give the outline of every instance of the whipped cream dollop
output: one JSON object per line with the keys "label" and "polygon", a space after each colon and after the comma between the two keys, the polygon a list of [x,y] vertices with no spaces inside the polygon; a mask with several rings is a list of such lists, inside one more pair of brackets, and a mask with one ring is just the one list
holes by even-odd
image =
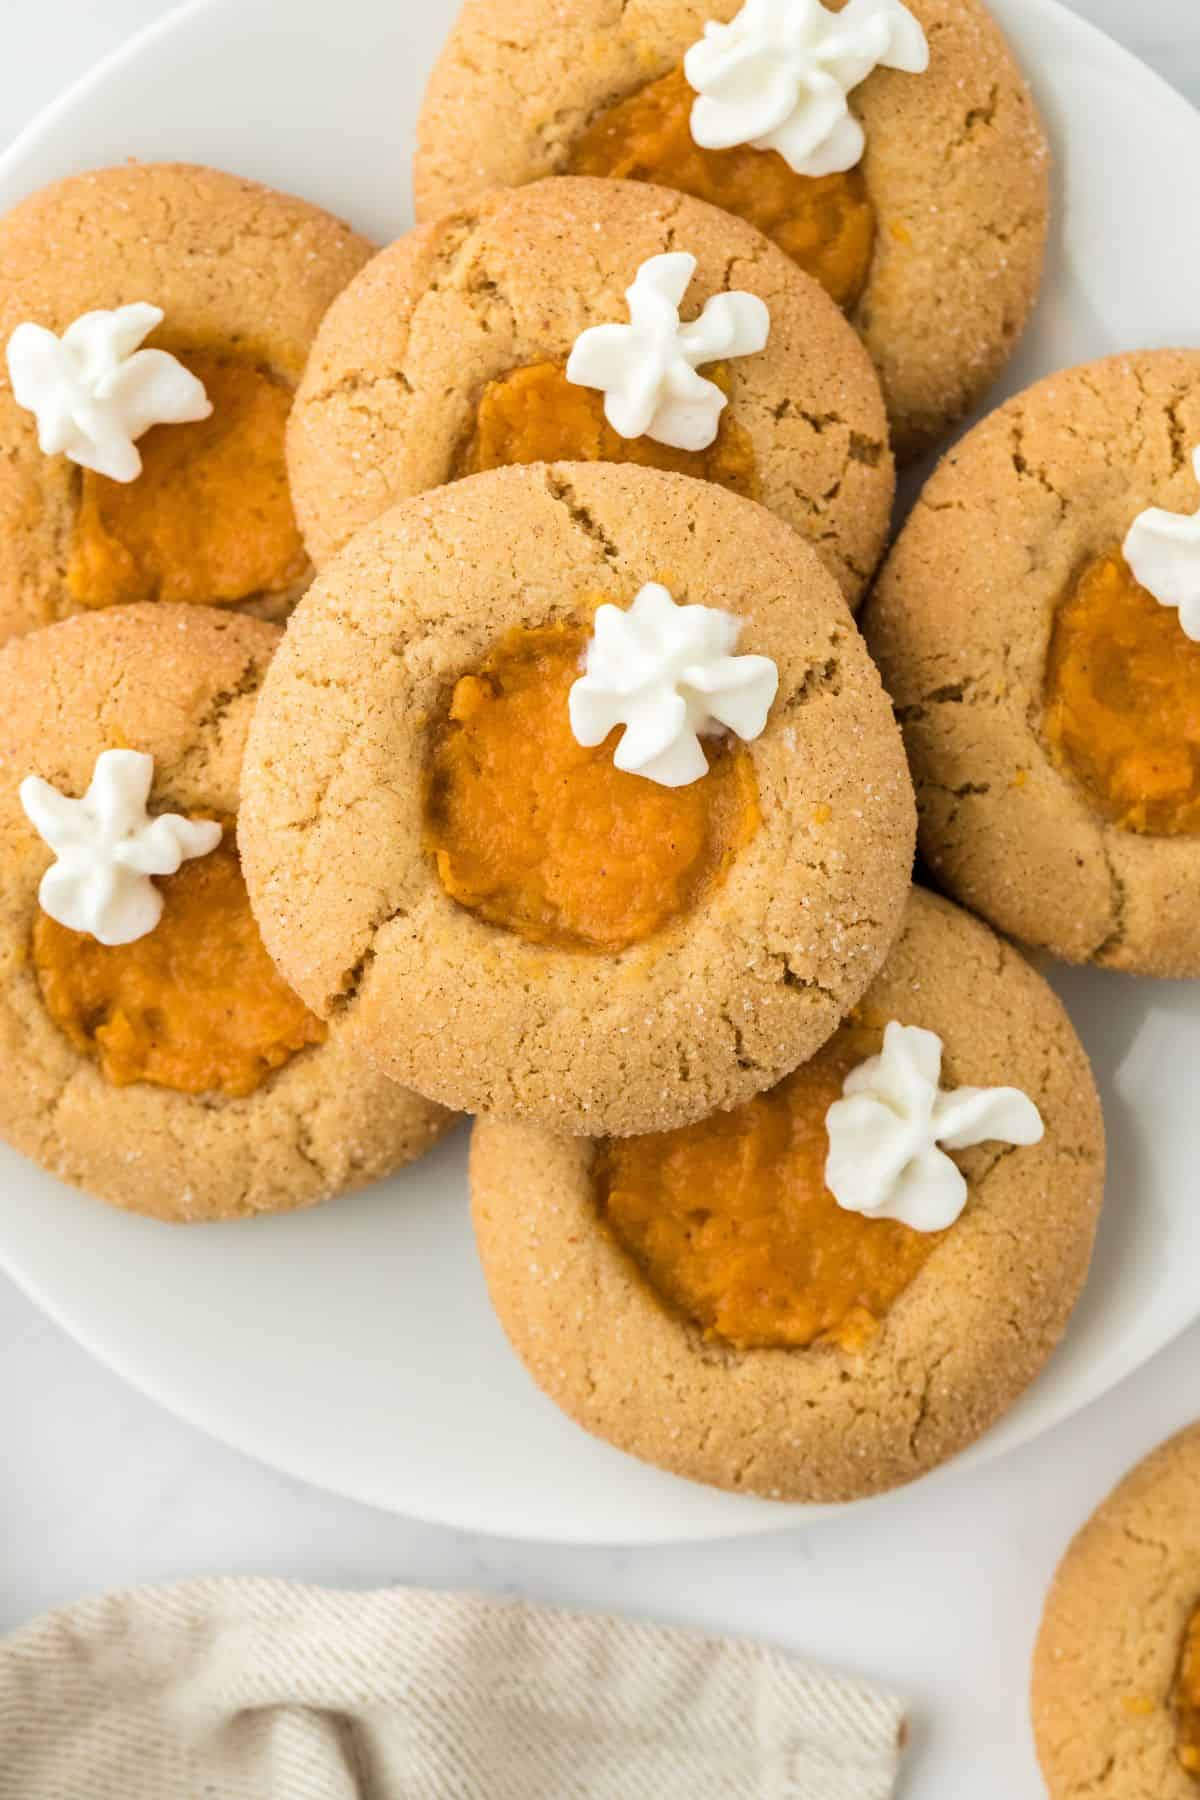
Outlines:
{"label": "whipped cream dollop", "polygon": [[641,589],[628,611],[607,603],[598,608],[585,657],[585,674],[573,684],[569,697],[570,725],[577,742],[586,747],[598,746],[618,724],[626,727],[614,753],[614,766],[671,788],[685,786],[703,777],[709,767],[699,738],[728,728],[745,742],[762,734],[779,683],[775,662],[758,655],[733,656],[742,623],[728,612],[699,605],[678,605],[664,585],[650,582]]}
{"label": "whipped cream dollop", "polygon": [[569,382],[605,392],[605,416],[618,435],[630,439],[643,436],[684,451],[702,451],[714,442],[727,398],[716,384],[696,373],[699,365],[761,352],[771,331],[769,309],[759,297],[739,290],[712,296],[697,319],[683,325],[678,311],[697,268],[696,258],[685,251],[658,255],[643,263],[626,295],[631,323],[603,325],[585,330],[576,341],[565,368]]}
{"label": "whipped cream dollop", "polygon": [[821,176],[854,168],[866,147],[863,129],[850,111],[846,96],[878,66],[922,74],[929,66],[929,46],[921,25],[901,0],[850,0],[840,13],[832,13],[818,0],[748,0],[730,24],[707,23],[704,37],[689,50],[684,61],[685,77],[698,96],[691,113],[691,136],[702,148],[720,150],[742,145],[779,152],[798,175]]}
{"label": "whipped cream dollop", "polygon": [[7,360],[14,396],[19,406],[36,415],[40,449],[47,455],[62,453],[79,465],[121,483],[136,480],[143,466],[135,442],[154,424],[195,422],[211,416],[212,408],[202,383],[168,351],[138,348],[146,336],[163,321],[163,310],[139,301],[111,311],[93,311],[80,316],[59,336],[31,321],[18,324],[7,344]]}
{"label": "whipped cream dollop", "polygon": [[1027,1146],[1040,1142],[1045,1130],[1037,1107],[1020,1089],[961,1087],[948,1092],[939,1087],[943,1044],[934,1032],[892,1021],[887,1024],[881,1054],[865,1061],[846,1076],[842,1098],[828,1109],[826,1120],[829,1148],[825,1170],[825,1183],[841,1207],[870,1217],[895,1220],[923,1233],[944,1230],[959,1218],[967,1199],[967,1182],[945,1150],[960,1150],[989,1140]]}
{"label": "whipped cream dollop", "polygon": [[41,777],[27,776],[18,791],[26,816],[57,857],[39,884],[39,905],[62,926],[90,935],[106,947],[131,943],[155,930],[163,912],[163,896],[150,877],[174,874],[184,861],[214,851],[222,836],[222,825],[211,821],[191,821],[173,813],[151,817],[146,810],[154,775],[154,757],[130,750],[107,750],[98,756],[88,791],[81,799],[66,797]]}
{"label": "whipped cream dollop", "polygon": [[[1200,642],[1200,510],[1193,514],[1177,514],[1154,507],[1137,516],[1122,545],[1125,559],[1136,580],[1163,605],[1178,609],[1180,627],[1191,640]],[[1193,469],[1200,483],[1200,446],[1192,454]]]}

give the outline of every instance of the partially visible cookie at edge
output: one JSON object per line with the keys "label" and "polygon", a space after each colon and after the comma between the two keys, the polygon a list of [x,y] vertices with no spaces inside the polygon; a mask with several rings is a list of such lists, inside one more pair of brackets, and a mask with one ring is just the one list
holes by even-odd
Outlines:
{"label": "partially visible cookie at edge", "polygon": [[1125,354],[1047,377],[991,414],[947,454],[925,488],[883,568],[863,615],[863,626],[902,725],[918,796],[922,853],[937,882],[1004,932],[1070,960],[1161,977],[1200,975],[1200,916],[1194,902],[1200,871],[1200,784],[1188,726],[1200,694],[1200,648],[1185,635],[1178,614],[1136,585],[1121,550],[1133,524],[1149,508],[1190,515],[1198,502],[1191,450],[1200,444],[1200,352],[1158,351]]}
{"label": "partially visible cookie at edge", "polygon": [[1195,1424],[1165,1443],[1129,1472],[1076,1536],[1063,1558],[1048,1594],[1033,1661],[1031,1705],[1035,1742],[1050,1800],[1081,1800],[1101,1792],[1115,1800],[1195,1800],[1200,1763],[1200,1429]]}

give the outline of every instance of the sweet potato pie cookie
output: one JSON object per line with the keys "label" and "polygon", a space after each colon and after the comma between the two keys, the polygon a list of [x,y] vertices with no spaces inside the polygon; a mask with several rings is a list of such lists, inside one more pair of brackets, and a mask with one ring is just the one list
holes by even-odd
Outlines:
{"label": "sweet potato pie cookie", "polygon": [[901,719],[918,794],[922,851],[930,867],[952,893],[1010,934],[1067,958],[1153,975],[1200,976],[1200,525],[1193,449],[1200,444],[1200,352],[1166,351],[1118,357],[1049,377],[995,412],[948,454],[928,485],[878,580],[863,625]]}
{"label": "sweet potato pie cookie", "polygon": [[639,179],[684,191],[748,219],[823,284],[858,328],[881,375],[898,455],[907,458],[934,441],[978,400],[1002,367],[1024,326],[1040,282],[1048,207],[1048,158],[1045,138],[1028,90],[998,30],[979,0],[856,0],[825,6],[809,0],[466,0],[430,82],[420,122],[415,176],[418,217],[427,221],[471,204],[482,190],[566,174]]}
{"label": "sweet potato pie cookie", "polygon": [[179,1222],[227,1218],[304,1206],[383,1175],[422,1154],[451,1123],[450,1115],[385,1079],[354,1050],[349,1020],[319,1021],[285,984],[266,955],[250,910],[236,847],[240,768],[248,722],[280,629],[244,615],[166,603],[143,603],[61,622],[11,642],[0,657],[0,1010],[0,1135],[55,1174],[121,1207]]}
{"label": "sweet potato pie cookie", "polygon": [[370,254],[371,247],[334,217],[302,201],[219,171],[179,164],[128,164],[66,179],[31,196],[0,220],[0,640],[82,610],[148,599],[238,605],[282,618],[311,573],[289,499],[283,448],[288,412],[317,324],[333,297]]}
{"label": "sweet potato pie cookie", "polygon": [[716,485],[644,468],[587,463],[496,469],[401,504],[356,535],[305,595],[266,683],[250,736],[240,837],[253,904],[269,951],[318,1017],[354,1021],[388,1073],[445,1103],[578,1132],[624,1133],[671,1127],[748,1099],[818,1048],[873,977],[897,931],[912,855],[912,793],[891,711],[840,592],[811,549],[772,513]]}
{"label": "sweet potato pie cookie", "polygon": [[402,238],[367,265],[334,304],[319,331],[289,427],[288,459],[296,508],[308,549],[318,565],[389,504],[466,474],[514,463],[584,460],[628,461],[707,479],[770,506],[812,542],[853,605],[887,542],[894,483],[883,401],[868,358],[833,302],[753,228],[696,200],[637,183],[554,180],[484,197],[474,206]]}
{"label": "sweet potato pie cookie", "polygon": [[584,1428],[645,1460],[706,1483],[783,1500],[846,1501],[919,1477],[987,1430],[1034,1377],[1060,1338],[1088,1268],[1103,1186],[1103,1127],[1086,1057],[1058,1000],[1016,951],[948,902],[913,889],[900,939],[873,985],[825,1047],[769,1092],[683,1129],[618,1140],[565,1139],[524,1125],[476,1123],[470,1174],[476,1235],[493,1302],[514,1348],[540,1386]]}
{"label": "sweet potato pie cookie", "polygon": [[1195,1425],[1164,1444],[1126,1477],[1074,1540],[1062,1562],[1048,1597],[1033,1666],[1032,1709],[1037,1749],[1050,1800],[1079,1800],[1101,1793],[1113,1800],[1195,1800],[1200,1788],[1200,1426]]}

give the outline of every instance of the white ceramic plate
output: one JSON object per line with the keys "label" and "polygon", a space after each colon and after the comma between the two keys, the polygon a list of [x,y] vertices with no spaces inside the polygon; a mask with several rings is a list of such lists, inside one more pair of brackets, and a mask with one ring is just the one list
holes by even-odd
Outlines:
{"label": "white ceramic plate", "polygon": [[[180,1232],[108,1211],[0,1148],[0,1262],[61,1324],[131,1381],[213,1435],[305,1479],[383,1507],[464,1528],[560,1542],[638,1543],[736,1535],[809,1520],[824,1509],[787,1507],[714,1493],[645,1468],[576,1430],[530,1384],[495,1324],[470,1242],[462,1133],[414,1170],[376,1190],[297,1217]],[[252,175],[322,202],[383,242],[409,224],[408,162],[419,95],[453,7],[393,0],[198,0],[129,46],[51,108],[0,160],[0,208],[56,176],[124,157],[193,159]],[[1004,392],[1055,368],[1122,348],[1197,343],[1200,330],[1200,240],[1173,172],[1200,162],[1200,115],[1125,52],[1051,0],[990,0],[1032,77],[1057,149],[1056,233],[1045,300]],[[1200,1134],[1190,1052],[1200,1025],[1200,989],[1067,970],[1056,980],[1097,1066],[1111,1141],[1111,1181],[1093,1276],[1066,1343],[1024,1401],[962,1461],[988,1458],[1033,1436],[1105,1392],[1200,1314],[1200,1215],[1195,1180]]]}

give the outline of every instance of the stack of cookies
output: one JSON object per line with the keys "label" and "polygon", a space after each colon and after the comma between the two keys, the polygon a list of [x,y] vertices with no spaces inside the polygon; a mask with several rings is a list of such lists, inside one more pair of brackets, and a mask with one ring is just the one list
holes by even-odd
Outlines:
{"label": "stack of cookies", "polygon": [[[896,471],[975,408],[1017,342],[1039,286],[1047,216],[1047,147],[1024,81],[980,0],[583,0],[467,0],[431,84],[419,136],[417,229],[381,252],[303,202],[206,169],[132,165],[63,181],[0,220],[0,678],[10,701],[0,725],[0,1131],[23,1152],[111,1203],[179,1221],[227,1218],[307,1205],[411,1163],[466,1111],[477,1243],[500,1320],[536,1381],[581,1425],[635,1455],[702,1482],[783,1499],[845,1500],[913,1480],[984,1432],[1035,1376],[1063,1332],[1087,1272],[1103,1187],[1103,1125],[1086,1056],[1051,990],[1007,937],[1132,971],[1200,973],[1200,938],[1184,894],[1200,823],[1193,626],[1200,637],[1188,452],[1200,438],[1200,358],[1134,357],[1048,382],[987,420],[946,457],[887,560]],[[911,885],[918,822],[925,867],[950,898]]]}

